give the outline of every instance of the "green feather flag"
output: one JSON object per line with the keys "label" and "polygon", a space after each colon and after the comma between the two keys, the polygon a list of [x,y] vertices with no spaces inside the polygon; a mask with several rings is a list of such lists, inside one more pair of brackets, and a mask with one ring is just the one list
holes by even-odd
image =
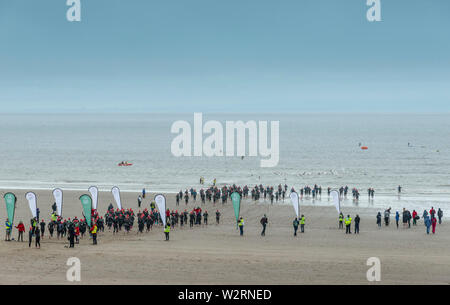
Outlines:
{"label": "green feather flag", "polygon": [[235,192],[234,191],[231,195],[231,197],[235,214],[236,220],[236,225],[239,219],[240,211],[240,207],[241,197],[239,193]]}
{"label": "green feather flag", "polygon": [[12,193],[7,193],[4,195],[4,199],[6,204],[7,215],[8,219],[11,224],[12,225],[14,221],[15,209],[15,205],[17,200],[16,196]]}
{"label": "green feather flag", "polygon": [[86,221],[89,227],[91,227],[91,220],[92,204],[92,200],[90,196],[86,194],[83,195],[79,197],[83,208],[85,219],[86,217]]}

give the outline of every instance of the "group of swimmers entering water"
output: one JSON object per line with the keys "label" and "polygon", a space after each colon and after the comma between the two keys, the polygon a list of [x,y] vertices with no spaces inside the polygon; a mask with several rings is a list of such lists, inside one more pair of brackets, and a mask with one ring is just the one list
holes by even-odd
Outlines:
{"label": "group of swimmers entering water", "polygon": [[[268,198],[272,204],[279,201],[285,201],[288,189],[288,185],[285,183],[283,187],[280,183],[276,189],[272,186],[264,186],[261,184],[253,187],[250,189],[246,184],[242,187],[234,185],[218,187],[213,185],[205,189],[202,187],[198,193],[195,188],[185,189],[184,193],[181,189],[176,195],[176,204],[178,207],[183,200],[186,206],[188,205],[190,200],[197,201],[198,196],[200,196],[200,200],[203,205],[206,201],[211,202],[215,205],[218,201],[224,204],[228,202],[232,192],[237,191],[243,199],[247,199],[250,195],[252,200],[257,201],[261,199],[265,200]],[[299,188],[299,196],[301,200],[306,199],[320,199],[322,196],[322,186],[314,185],[313,187],[307,186]],[[339,192],[342,198],[347,198],[349,191],[349,186],[339,187]],[[354,188],[352,190],[352,196],[355,201],[359,200],[360,194],[358,189]],[[369,188],[368,193],[369,199],[373,199],[375,192],[374,188]],[[329,186],[327,190],[328,198],[332,190]],[[294,187],[290,189],[291,193],[296,191]]]}

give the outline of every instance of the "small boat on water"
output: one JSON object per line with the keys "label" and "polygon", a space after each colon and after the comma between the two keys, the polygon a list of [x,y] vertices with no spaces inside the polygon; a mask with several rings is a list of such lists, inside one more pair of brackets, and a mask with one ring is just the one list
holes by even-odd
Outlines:
{"label": "small boat on water", "polygon": [[362,146],[361,149],[364,150],[368,150],[368,147],[366,146]]}
{"label": "small boat on water", "polygon": [[134,164],[126,162],[123,161],[119,163],[118,166],[131,166]]}

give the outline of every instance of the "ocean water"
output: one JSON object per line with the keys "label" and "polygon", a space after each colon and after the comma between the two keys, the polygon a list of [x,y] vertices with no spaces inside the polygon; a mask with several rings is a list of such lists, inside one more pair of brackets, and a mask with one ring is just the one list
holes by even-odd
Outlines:
{"label": "ocean water", "polygon": [[[34,114],[22,115],[0,114],[0,189],[51,189],[55,187],[86,190],[90,185],[96,185],[102,190],[110,190],[115,184],[125,191],[139,191],[144,187],[149,191],[173,192],[190,187],[200,188],[199,177],[203,176],[209,185],[215,177],[218,184],[276,185],[285,183],[297,189],[302,186],[317,184],[324,188],[324,194],[327,187],[337,188],[346,185],[360,189],[362,197],[359,204],[381,206],[391,205],[399,207],[406,204],[419,207],[433,205],[443,207],[450,212],[450,114],[423,115],[395,114],[203,114],[203,121],[250,120],[276,120],[280,122],[280,158],[278,166],[271,168],[260,168],[260,157],[174,157],[170,151],[171,142],[176,135],[170,132],[171,124],[179,119],[193,123],[193,113],[187,114]],[[376,188],[376,199],[373,203],[367,200],[366,190],[370,187]],[[405,191],[400,200],[396,195],[396,187],[401,184]],[[122,167],[116,166],[121,160],[128,160],[134,166]],[[359,144],[370,147],[367,151],[360,150]]]}

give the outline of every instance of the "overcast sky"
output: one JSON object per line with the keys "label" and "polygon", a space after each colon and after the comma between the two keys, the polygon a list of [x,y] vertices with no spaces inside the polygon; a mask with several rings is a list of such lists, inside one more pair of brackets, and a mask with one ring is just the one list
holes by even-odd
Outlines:
{"label": "overcast sky", "polygon": [[0,112],[141,112],[237,112],[450,112],[450,0],[382,0],[382,22],[369,23],[366,18],[366,0],[96,0],[82,0],[81,22],[68,22],[66,18],[66,0],[0,0]]}

